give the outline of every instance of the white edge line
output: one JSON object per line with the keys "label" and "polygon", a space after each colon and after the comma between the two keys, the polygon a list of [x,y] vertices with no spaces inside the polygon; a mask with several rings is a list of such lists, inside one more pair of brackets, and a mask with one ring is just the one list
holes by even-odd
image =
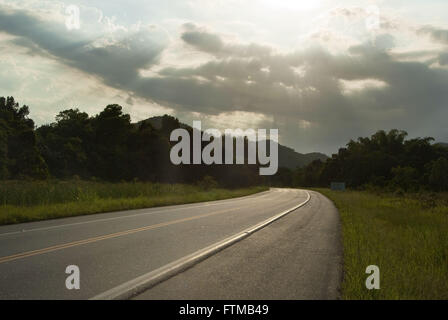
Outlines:
{"label": "white edge line", "polygon": [[307,194],[307,199],[303,202],[272,217],[254,226],[248,228],[239,233],[179,259],[166,265],[152,271],[104,292],[89,299],[90,300],[120,300],[129,299],[182,272],[220,251],[236,243],[284,216],[308,203],[311,197],[308,191],[304,190]]}

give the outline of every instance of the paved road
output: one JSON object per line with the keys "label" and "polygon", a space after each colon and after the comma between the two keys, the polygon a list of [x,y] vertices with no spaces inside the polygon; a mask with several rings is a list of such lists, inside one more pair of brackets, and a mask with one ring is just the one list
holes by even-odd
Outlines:
{"label": "paved road", "polygon": [[[85,299],[90,298],[137,277],[239,232],[298,204],[308,198],[305,191],[289,189],[271,189],[270,191],[242,198],[195,204],[109,213],[0,227],[0,299]],[[309,228],[319,229],[319,223],[327,231],[334,242],[316,239],[314,244],[310,242],[307,246],[312,247],[320,254],[327,251],[324,265],[335,265],[335,271],[339,270],[340,247],[337,241],[339,229],[337,213],[329,201],[313,192],[310,203],[278,221],[274,222],[269,228],[285,223],[291,217],[303,217],[303,221],[295,226],[309,233]],[[81,290],[67,290],[65,286],[65,270],[68,265],[77,265],[81,272]],[[288,238],[287,233],[280,243],[273,236],[271,246],[276,245],[280,251],[287,243],[294,243],[298,238]],[[183,276],[215,258],[222,259],[223,255],[228,254],[230,247],[189,270]],[[169,296],[166,291],[158,297],[155,293],[161,287],[155,287],[144,294],[151,292],[151,298],[161,298]],[[264,229],[235,245],[248,244],[255,240],[255,235],[268,229]],[[299,268],[307,268],[309,262],[299,259],[304,265]],[[289,253],[303,257],[300,250]],[[255,298],[261,295],[254,291],[251,297]],[[303,243],[298,242],[294,245],[299,249]],[[227,297],[238,298],[229,292]],[[194,275],[191,279],[190,285],[194,285]],[[234,257],[227,263],[237,262]],[[322,207],[323,200],[329,202]],[[267,246],[264,255],[270,250]]]}
{"label": "paved road", "polygon": [[342,250],[340,240],[340,226],[338,213],[332,202],[320,194],[310,191],[311,198],[309,203],[252,235],[189,269],[133,298],[136,299],[236,299],[240,300],[259,299],[339,299],[339,287],[342,275]]}

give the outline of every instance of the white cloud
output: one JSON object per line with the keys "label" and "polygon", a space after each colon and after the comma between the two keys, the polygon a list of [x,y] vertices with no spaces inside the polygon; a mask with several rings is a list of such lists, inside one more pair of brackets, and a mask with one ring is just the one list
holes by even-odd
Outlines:
{"label": "white cloud", "polygon": [[338,79],[341,85],[342,93],[348,95],[349,95],[355,92],[360,91],[367,89],[378,89],[385,88],[388,84],[385,82],[380,80],[374,79],[351,80]]}

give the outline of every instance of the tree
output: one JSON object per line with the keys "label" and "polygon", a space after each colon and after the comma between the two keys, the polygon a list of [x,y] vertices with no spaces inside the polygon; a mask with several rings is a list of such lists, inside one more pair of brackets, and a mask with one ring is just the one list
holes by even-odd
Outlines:
{"label": "tree", "polygon": [[44,158],[50,169],[50,173],[55,177],[66,178],[76,175],[87,178],[90,174],[88,168],[88,152],[97,149],[92,145],[93,135],[93,131],[90,118],[87,113],[81,112],[77,109],[69,109],[60,112],[56,117],[56,122],[49,125],[44,125],[37,129],[39,141],[39,147]]}
{"label": "tree", "polygon": [[13,97],[0,97],[0,175],[12,178],[17,178],[28,177],[40,179],[45,179],[48,175],[48,168],[38,149],[36,135],[34,129],[34,121],[28,118],[29,112],[29,108],[25,105],[20,107]]}
{"label": "tree", "polygon": [[95,150],[91,150],[91,157],[90,170],[98,172],[99,177],[108,180],[118,180],[130,178],[128,161],[127,146],[128,138],[131,132],[132,128],[129,114],[123,114],[121,106],[114,104],[108,106],[92,120],[94,135]]}
{"label": "tree", "polygon": [[436,190],[440,191],[444,191],[448,190],[448,159],[442,157],[437,160],[432,162],[429,166],[429,182],[430,186]]}
{"label": "tree", "polygon": [[405,191],[414,191],[418,189],[417,169],[410,167],[404,167],[398,166],[400,167],[392,168],[393,180],[392,178],[391,182],[394,187],[403,189]]}
{"label": "tree", "polygon": [[5,120],[0,119],[0,179],[4,179],[8,178],[9,173],[8,170],[8,165],[7,134],[6,125],[4,121]]}
{"label": "tree", "polygon": [[[428,165],[439,158],[448,159],[448,149],[430,143],[435,139],[430,137],[405,140],[407,133],[401,130],[394,129],[387,132],[383,130],[378,131],[370,137],[360,137],[356,140],[350,140],[344,148],[339,149],[338,153],[319,165],[315,163],[307,166],[303,171],[297,174],[301,181],[306,185],[316,186],[321,185],[327,185],[332,181],[345,181],[349,187],[358,187],[368,184],[381,187],[390,186],[407,190],[416,189],[422,186],[428,186],[432,165],[428,170]],[[433,173],[430,187],[441,188],[438,179],[444,180],[436,176],[442,174],[442,162],[433,168],[437,173]]]}
{"label": "tree", "polygon": [[309,164],[306,168],[304,175],[303,182],[305,187],[314,186],[321,186],[321,174],[323,170],[324,166],[324,163],[319,159],[315,160]]}

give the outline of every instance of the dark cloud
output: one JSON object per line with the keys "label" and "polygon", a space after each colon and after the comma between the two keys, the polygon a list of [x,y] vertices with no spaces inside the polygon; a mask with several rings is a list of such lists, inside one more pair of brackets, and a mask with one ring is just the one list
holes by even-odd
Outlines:
{"label": "dark cloud", "polygon": [[[312,151],[334,151],[350,139],[362,135],[368,135],[379,129],[402,128],[416,135],[433,135],[440,139],[448,139],[443,128],[433,126],[435,120],[448,116],[447,108],[448,102],[448,71],[430,67],[424,63],[399,60],[388,52],[394,45],[393,37],[386,34],[379,36],[373,44],[353,46],[347,53],[336,55],[319,46],[286,54],[282,54],[267,46],[255,44],[237,44],[225,42],[221,37],[193,24],[185,24],[181,39],[188,45],[215,56],[212,60],[193,68],[165,68],[152,77],[141,77],[139,70],[157,63],[164,46],[159,36],[149,29],[144,29],[129,36],[118,42],[99,47],[88,41],[69,33],[21,12],[6,13],[0,11],[0,29],[23,39],[17,44],[47,52],[66,64],[99,77],[107,84],[126,91],[133,97],[142,97],[173,109],[180,113],[198,112],[204,115],[216,115],[227,112],[240,111],[259,113],[273,119],[273,123],[267,122],[261,125],[279,128],[281,141],[303,152]],[[370,86],[362,87],[363,80],[372,80],[385,84],[380,87]],[[352,83],[356,89],[346,91],[341,80]],[[446,54],[440,54],[440,61],[446,61]]]}
{"label": "dark cloud", "polygon": [[[418,29],[417,33],[420,34],[426,34],[430,36],[434,41],[447,45],[448,45],[448,30],[444,29],[440,29],[430,26],[426,26],[419,29]],[[447,51],[439,53],[437,58],[436,60],[439,64],[443,66],[448,64],[448,49]],[[431,62],[436,62],[432,60],[431,60]]]}
{"label": "dark cloud", "polygon": [[163,37],[151,28],[142,29],[137,32],[128,34],[125,39],[101,46],[97,46],[94,40],[85,38],[81,33],[67,30],[64,25],[60,25],[43,21],[27,13],[19,11],[0,11],[0,30],[19,37],[12,42],[29,48],[31,53],[44,53],[49,54],[66,64],[91,74],[98,76],[104,80],[106,84],[114,86],[126,85],[138,78],[138,71],[157,62],[161,52],[164,48]]}
{"label": "dark cloud", "polygon": [[431,26],[427,26],[420,28],[418,31],[418,33],[430,35],[433,40],[446,44],[448,44],[448,30],[435,28]]}
{"label": "dark cloud", "polygon": [[192,46],[201,51],[215,55],[219,57],[234,56],[246,57],[259,56],[267,56],[271,54],[272,48],[266,46],[255,44],[244,45],[223,43],[224,42],[219,35],[212,33],[191,23],[187,23],[183,25],[186,30],[182,33],[181,38],[184,42]]}
{"label": "dark cloud", "polygon": [[220,37],[216,35],[203,31],[198,30],[191,24],[187,24],[188,30],[183,33],[181,37],[183,41],[193,46],[202,51],[210,53],[215,54],[222,51],[224,45]]}
{"label": "dark cloud", "polygon": [[[391,47],[378,40],[374,46],[368,45],[352,47],[348,54],[334,56],[322,48],[314,48],[286,55],[254,56],[250,58],[243,58],[235,56],[217,61],[208,62],[196,68],[164,69],[160,73],[164,78],[147,80],[145,87],[153,98],[176,105],[178,109],[210,114],[240,110],[262,113],[274,118],[274,125],[279,127],[284,142],[296,147],[303,147],[307,150],[330,150],[353,137],[370,134],[378,129],[403,128],[414,134],[437,135],[437,129],[430,126],[433,120],[441,114],[447,114],[448,93],[445,86],[448,81],[448,71],[430,68],[425,64],[417,62],[403,62],[395,59],[386,51]],[[344,95],[339,79],[355,82],[367,79],[376,80],[386,85],[382,87],[368,87]],[[303,72],[295,72],[297,68],[303,68]],[[384,37],[388,42],[391,37]],[[432,129],[425,131],[420,128]]]}
{"label": "dark cloud", "polygon": [[438,57],[438,62],[439,60],[440,65],[448,65],[448,53],[440,53]]}

